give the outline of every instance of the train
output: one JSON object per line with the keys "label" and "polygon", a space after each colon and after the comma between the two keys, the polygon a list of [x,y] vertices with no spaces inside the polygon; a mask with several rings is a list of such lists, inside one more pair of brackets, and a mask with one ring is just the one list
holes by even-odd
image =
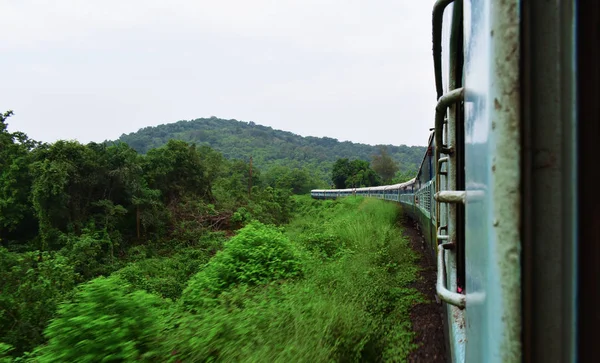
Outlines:
{"label": "train", "polygon": [[600,139],[600,58],[598,54],[600,1],[438,0],[433,4],[432,19],[433,58],[437,103],[430,121],[422,122],[423,127],[432,126],[427,148],[418,172],[413,179],[401,184],[345,189],[318,189],[310,191],[313,198],[324,199],[358,195],[383,199],[401,204],[403,211],[416,221],[437,263],[436,293],[444,306],[444,323],[448,360],[452,362],[558,362],[597,361],[600,349],[594,337],[600,322],[600,195],[595,187],[596,146]]}

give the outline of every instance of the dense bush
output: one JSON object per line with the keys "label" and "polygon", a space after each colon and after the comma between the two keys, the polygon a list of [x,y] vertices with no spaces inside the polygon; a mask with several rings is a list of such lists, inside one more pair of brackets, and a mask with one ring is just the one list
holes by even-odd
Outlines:
{"label": "dense bush", "polygon": [[182,302],[187,308],[194,310],[203,306],[206,299],[211,299],[217,296],[232,285],[241,284],[255,285],[277,280],[297,277],[302,274],[302,266],[300,254],[288,238],[281,231],[274,227],[265,225],[259,222],[253,222],[243,228],[225,244],[224,249],[215,255],[202,271],[193,276],[182,296]]}
{"label": "dense bush", "polygon": [[187,248],[170,257],[144,259],[140,261],[128,264],[128,265],[115,273],[135,288],[159,295],[165,298],[176,300],[179,298],[189,279],[192,276],[209,260],[210,255],[200,249],[192,248]]}
{"label": "dense bush", "polygon": [[60,306],[57,317],[51,322],[45,332],[49,343],[39,350],[38,362],[80,362],[154,360],[163,361],[168,353],[161,351],[160,341],[165,324],[165,318],[168,307],[164,301],[154,295],[138,290],[133,291],[120,279],[113,277],[108,278],[100,277],[80,286],[73,300]]}
{"label": "dense bush", "polygon": [[44,342],[42,333],[48,322],[54,316],[58,304],[69,291],[74,287],[76,279],[74,268],[65,257],[59,255],[36,251],[23,253],[12,253],[0,246],[0,342],[14,346],[13,354],[19,354],[32,349],[37,345]]}

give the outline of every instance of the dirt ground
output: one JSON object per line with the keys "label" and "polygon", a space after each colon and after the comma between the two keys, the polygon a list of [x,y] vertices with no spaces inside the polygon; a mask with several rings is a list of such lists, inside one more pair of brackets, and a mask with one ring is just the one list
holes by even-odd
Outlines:
{"label": "dirt ground", "polygon": [[421,275],[423,279],[415,283],[414,287],[424,294],[430,302],[428,303],[416,305],[411,312],[411,318],[413,329],[416,333],[415,342],[421,346],[409,356],[409,362],[446,362],[446,351],[444,333],[442,319],[442,305],[437,303],[435,290],[436,274],[436,267],[434,259],[430,252],[426,250],[424,239],[417,230],[415,223],[406,217],[402,222],[403,231],[406,236],[410,238],[412,248],[420,255],[419,265],[422,269]]}

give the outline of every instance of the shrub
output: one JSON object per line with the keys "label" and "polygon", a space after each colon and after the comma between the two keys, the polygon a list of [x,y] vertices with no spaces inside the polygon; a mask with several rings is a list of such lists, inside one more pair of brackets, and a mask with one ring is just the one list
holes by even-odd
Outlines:
{"label": "shrub", "polygon": [[80,286],[73,300],[60,306],[57,316],[44,331],[49,340],[47,346],[40,349],[39,362],[84,362],[150,360],[166,356],[160,353],[160,345],[155,344],[160,340],[167,306],[159,297],[140,291],[133,291],[120,279],[112,277],[108,278],[100,277]]}
{"label": "shrub", "polygon": [[[0,341],[13,347],[11,354],[18,355],[44,342],[43,330],[54,315],[58,304],[73,287],[76,279],[73,267],[65,257],[54,253],[36,251],[23,253],[14,253],[0,247]],[[8,354],[6,349],[4,354]]]}
{"label": "shrub", "polygon": [[209,259],[209,254],[203,250],[192,248],[185,248],[175,255],[170,257],[154,258],[143,260],[129,264],[115,273],[121,277],[137,289],[141,289],[151,293],[154,293],[168,299],[177,300],[180,296],[190,277],[194,275]]}
{"label": "shrub", "polygon": [[223,250],[218,253],[210,260],[205,269],[196,274],[190,281],[182,296],[183,303],[190,308],[201,306],[206,299],[212,299],[231,286],[237,284],[257,285],[277,280],[293,278],[302,275],[300,255],[288,238],[281,231],[274,227],[264,225],[258,222],[252,222],[244,228],[226,244]]}

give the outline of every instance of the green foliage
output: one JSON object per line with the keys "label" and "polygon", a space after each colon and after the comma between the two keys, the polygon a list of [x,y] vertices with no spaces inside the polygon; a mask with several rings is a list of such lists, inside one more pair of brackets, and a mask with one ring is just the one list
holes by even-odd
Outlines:
{"label": "green foliage", "polygon": [[274,189],[270,187],[267,187],[263,189],[257,188],[253,189],[253,197],[248,204],[247,208],[250,212],[252,218],[266,224],[273,224],[278,225],[288,222],[291,216],[293,207],[293,200],[288,190]]}
{"label": "green foliage", "polygon": [[40,224],[41,239],[43,243],[39,248],[43,250],[56,248],[56,240],[57,232],[79,231],[88,219],[91,205],[95,201],[94,192],[100,180],[98,176],[101,168],[93,150],[73,141],[58,141],[46,149],[40,149],[35,156],[36,160],[32,165],[34,180],[32,188],[32,196],[33,206]]}
{"label": "green foliage", "polygon": [[212,181],[207,176],[214,176],[214,173],[208,173],[198,150],[195,146],[179,140],[169,140],[165,146],[155,149],[150,150],[144,160],[144,170],[150,187],[161,191],[163,201],[168,205],[174,202],[178,202],[186,194],[192,194],[209,201],[212,195],[211,185]]}
{"label": "green foliage", "polygon": [[355,188],[381,185],[381,178],[370,167],[368,162],[360,160],[339,159],[334,163],[331,178],[336,189]]}
{"label": "green foliage", "polygon": [[144,259],[140,261],[128,264],[127,266],[116,272],[116,275],[129,283],[132,287],[162,296],[164,298],[176,300],[180,297],[190,277],[197,273],[202,266],[209,260],[210,255],[205,251],[198,248],[187,248],[170,257],[154,258]]}
{"label": "green foliage", "polygon": [[14,350],[14,349],[11,345],[4,343],[0,343],[0,363],[11,363],[13,360],[9,355],[10,352]]}
{"label": "green foliage", "polygon": [[48,322],[54,315],[57,305],[74,286],[76,277],[73,267],[65,257],[59,255],[36,251],[21,253],[14,253],[0,247],[0,341],[14,346],[14,354],[20,354],[44,342],[42,332]]}
{"label": "green foliage", "polygon": [[371,167],[377,174],[381,177],[383,184],[387,184],[391,183],[392,179],[396,173],[400,169],[398,163],[389,155],[387,147],[383,146],[379,148],[379,153],[372,156]]}
{"label": "green foliage", "polygon": [[395,175],[391,182],[393,184],[404,183],[416,177],[417,171],[415,170],[407,170],[409,171],[402,172],[398,171]]}
{"label": "green foliage", "polygon": [[235,211],[231,217],[230,221],[233,225],[238,226],[240,226],[251,220],[251,215],[245,207],[240,207]]}
{"label": "green foliage", "polygon": [[264,176],[265,183],[275,189],[291,190],[293,194],[306,194],[310,192],[310,190],[317,188],[321,183],[305,168],[290,168],[285,166],[275,165],[268,169]]}
{"label": "green foliage", "polygon": [[19,132],[10,133],[7,129],[8,125],[6,121],[14,112],[8,111],[0,115],[0,243],[7,246],[21,240],[34,237],[37,231],[37,224],[33,217],[33,210],[28,200],[28,196],[32,181],[28,171],[31,160],[29,151],[38,144],[31,140],[23,133]]}
{"label": "green foliage", "polygon": [[[409,317],[411,306],[424,301],[422,296],[410,286],[417,278],[416,256],[395,226],[398,210],[396,205],[377,200],[358,198],[345,198],[338,201],[315,202],[306,199],[297,201],[304,205],[295,221],[290,227],[291,235],[312,250],[316,258],[314,264],[307,265],[307,278],[311,291],[320,291],[333,300],[338,299],[346,305],[356,304],[358,311],[364,312],[370,321],[369,342],[359,354],[362,360],[373,361],[404,361],[415,346],[412,342],[413,334]],[[358,360],[355,356],[344,360]],[[332,248],[335,239],[337,248]],[[318,214],[317,224],[314,218]]]}
{"label": "green foliage", "polygon": [[193,277],[184,291],[182,297],[183,304],[190,310],[195,310],[204,306],[205,302],[214,298],[233,285],[241,284],[256,285],[278,280],[294,278],[302,275],[301,257],[287,237],[274,227],[257,222],[253,222],[241,229],[236,236],[226,243],[225,248],[212,258],[205,268]]}
{"label": "green foliage", "polygon": [[301,362],[356,361],[367,346],[372,343],[370,331],[374,328],[368,314],[360,309],[357,305],[341,300],[341,296],[331,297],[305,284],[271,284],[260,287],[239,286],[225,292],[220,297],[217,304],[197,315],[183,314],[176,320],[177,330],[171,332],[165,337],[167,345],[176,347],[176,358],[182,361],[249,361],[262,362],[285,361]]}
{"label": "green foliage", "polygon": [[142,291],[131,291],[121,279],[100,277],[80,286],[73,300],[60,306],[57,317],[53,320],[45,331],[49,343],[39,351],[38,362],[78,362],[155,360],[164,361],[167,355],[157,343],[161,340],[168,308],[165,302],[153,295]]}
{"label": "green foliage", "polygon": [[36,151],[31,165],[33,178],[32,193],[32,205],[39,222],[41,249],[60,249],[63,245],[59,239],[62,233],[79,235],[90,222],[107,233],[112,241],[122,241],[123,237],[145,235],[162,236],[178,222],[180,203],[191,200],[212,202],[212,184],[221,167],[221,155],[205,147],[201,148],[205,158],[195,146],[179,141],[172,141],[160,149],[153,150],[145,157],[140,157],[134,150],[123,144],[110,146],[95,144],[82,145],[76,142],[59,141]]}
{"label": "green foliage", "polygon": [[82,281],[87,281],[98,276],[109,274],[116,269],[114,254],[114,249],[117,244],[106,231],[96,230],[92,224],[89,228],[84,228],[82,234],[78,236],[73,234],[64,234],[59,237],[60,244],[64,246],[60,251],[62,255],[66,256],[75,268],[75,272],[81,277]]}

